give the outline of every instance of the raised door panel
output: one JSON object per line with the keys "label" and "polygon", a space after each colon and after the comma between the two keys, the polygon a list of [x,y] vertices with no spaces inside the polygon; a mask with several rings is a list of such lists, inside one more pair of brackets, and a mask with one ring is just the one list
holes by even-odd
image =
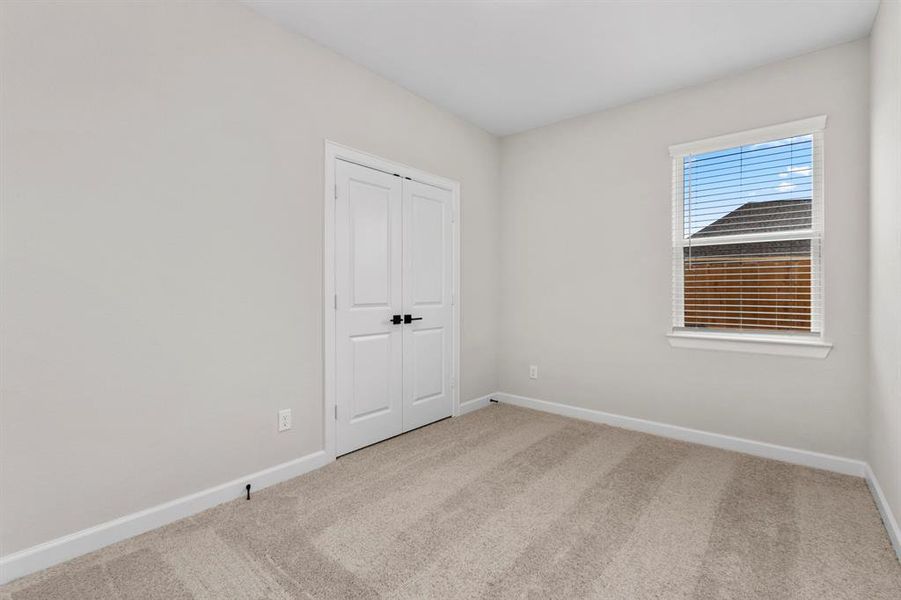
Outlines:
{"label": "raised door panel", "polygon": [[390,209],[392,189],[366,181],[351,178],[348,182],[349,225],[352,229],[349,236],[349,242],[351,246],[351,267],[350,282],[352,286],[351,298],[354,307],[362,307],[389,306],[391,297],[391,281],[392,235],[390,217]]}
{"label": "raised door panel", "polygon": [[425,402],[445,394],[448,381],[444,371],[446,362],[445,349],[445,331],[443,326],[429,329],[415,329],[409,337],[413,346],[411,354],[413,358],[412,363],[413,374],[412,379],[412,396],[411,401],[413,405],[421,402]]}
{"label": "raised door panel", "polygon": [[352,384],[349,419],[351,423],[363,419],[375,417],[391,409],[391,395],[398,390],[392,390],[391,372],[392,366],[392,336],[388,333],[378,333],[380,334],[355,336],[351,338],[353,366],[352,370],[353,380]]}
{"label": "raised door panel", "polygon": [[412,253],[411,259],[412,277],[412,306],[441,305],[445,300],[445,274],[446,262],[445,251],[446,245],[445,234],[445,221],[449,216],[449,209],[441,200],[415,193],[411,198],[411,233],[414,238],[409,246]]}

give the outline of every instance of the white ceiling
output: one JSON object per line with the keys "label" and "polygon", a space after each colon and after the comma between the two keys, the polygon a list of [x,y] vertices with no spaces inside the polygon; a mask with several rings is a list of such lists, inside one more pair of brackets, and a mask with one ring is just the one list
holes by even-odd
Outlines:
{"label": "white ceiling", "polygon": [[739,71],[865,36],[871,28],[879,0],[655,0],[559,1],[343,0],[246,0],[255,9],[292,30],[307,36],[492,133],[504,135],[698,83]]}

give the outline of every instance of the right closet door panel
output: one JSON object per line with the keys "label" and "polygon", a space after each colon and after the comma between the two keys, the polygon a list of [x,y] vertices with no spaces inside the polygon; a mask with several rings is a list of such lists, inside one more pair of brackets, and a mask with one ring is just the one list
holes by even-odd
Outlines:
{"label": "right closet door panel", "polygon": [[454,300],[453,279],[453,216],[452,195],[450,191],[414,181],[405,180],[403,194],[404,249],[403,290],[405,315],[410,315],[410,322],[403,328],[403,429],[407,431],[451,415],[453,407],[453,304]]}

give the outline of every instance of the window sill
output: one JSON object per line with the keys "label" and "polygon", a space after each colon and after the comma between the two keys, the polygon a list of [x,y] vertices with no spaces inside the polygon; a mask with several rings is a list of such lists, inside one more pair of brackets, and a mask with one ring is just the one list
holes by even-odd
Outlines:
{"label": "window sill", "polygon": [[738,352],[823,359],[829,354],[833,344],[816,339],[799,339],[787,336],[774,335],[686,332],[679,331],[667,334],[671,347]]}

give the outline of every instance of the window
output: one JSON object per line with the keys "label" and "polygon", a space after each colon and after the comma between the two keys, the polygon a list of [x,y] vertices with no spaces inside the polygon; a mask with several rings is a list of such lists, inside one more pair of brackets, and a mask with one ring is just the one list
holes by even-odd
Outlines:
{"label": "window", "polygon": [[822,168],[822,132],[826,117],[816,118],[673,147],[673,335],[696,338],[763,341],[774,343],[819,344],[823,333],[822,252],[823,235]]}

